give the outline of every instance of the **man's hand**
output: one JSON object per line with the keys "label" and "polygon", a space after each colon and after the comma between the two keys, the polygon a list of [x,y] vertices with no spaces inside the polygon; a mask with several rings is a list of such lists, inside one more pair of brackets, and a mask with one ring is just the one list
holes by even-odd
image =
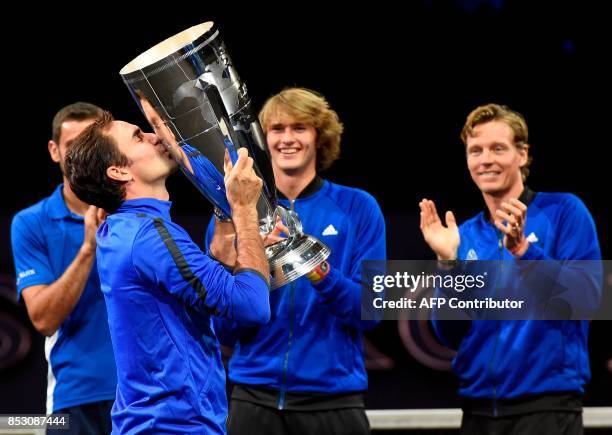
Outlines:
{"label": "man's hand", "polygon": [[71,313],[78,302],[85,287],[92,267],[95,263],[96,240],[95,235],[100,224],[107,216],[103,209],[90,205],[84,217],[84,240],[79,252],[61,276],[55,281],[48,285],[36,285],[25,288],[22,292],[29,316],[37,330],[47,336],[53,335],[64,321]]}
{"label": "man's hand", "polygon": [[455,260],[457,257],[457,252],[460,241],[460,236],[454,215],[451,211],[447,211],[445,217],[447,227],[443,225],[435,206],[434,202],[430,200],[424,199],[419,203],[420,211],[420,228],[425,240],[437,256],[438,260]]}
{"label": "man's hand", "polygon": [[[273,230],[268,233],[269,234],[262,235],[262,239],[265,247],[269,246],[286,239],[289,234],[289,230],[282,222],[281,218],[277,216],[276,224]],[[285,234],[285,236],[281,236],[281,233]]]}
{"label": "man's hand", "polygon": [[519,258],[528,250],[529,243],[525,237],[524,232],[526,221],[526,216],[527,206],[517,199],[512,198],[507,202],[501,202],[501,209],[496,210],[494,224],[504,235],[503,245],[516,257]]}
{"label": "man's hand", "polygon": [[[223,222],[215,219],[214,233],[210,245],[210,253],[216,259],[227,266],[234,267],[236,262],[237,254],[235,245],[236,233],[232,222]],[[275,228],[267,234],[261,236],[264,247],[269,246],[285,239],[286,237],[281,236],[281,232],[288,236],[289,231],[278,216]]]}
{"label": "man's hand", "polygon": [[100,225],[106,219],[106,212],[101,208],[90,205],[84,217],[84,240],[80,250],[85,254],[91,255],[95,254],[96,246],[96,233]]}
{"label": "man's hand", "polygon": [[226,193],[228,201],[232,210],[232,219],[236,236],[236,257],[235,270],[254,269],[267,279],[269,275],[269,267],[259,230],[258,214],[256,206],[260,195],[263,182],[255,173],[253,166],[253,161],[249,156],[246,148],[240,148],[238,152],[238,159],[233,166],[226,150],[224,166]]}
{"label": "man's hand", "polygon": [[224,165],[224,177],[227,197],[232,210],[243,208],[255,208],[260,195],[263,182],[255,173],[253,166],[253,159],[248,156],[248,152],[246,148],[240,148],[238,151],[238,159],[233,166],[230,160],[229,155],[226,150]]}

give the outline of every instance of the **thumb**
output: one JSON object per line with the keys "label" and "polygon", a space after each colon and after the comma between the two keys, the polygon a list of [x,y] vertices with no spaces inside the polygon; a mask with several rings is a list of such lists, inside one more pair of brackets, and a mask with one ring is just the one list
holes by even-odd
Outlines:
{"label": "thumb", "polygon": [[98,208],[97,211],[97,219],[99,223],[100,223],[106,219],[107,214],[105,210],[101,208]]}
{"label": "thumb", "polygon": [[97,207],[93,205],[89,205],[89,206],[85,214],[85,217],[93,218],[94,217],[97,215],[98,209]]}
{"label": "thumb", "polygon": [[[238,170],[243,171],[249,164],[248,150],[244,147],[239,149],[238,148],[237,155],[238,153],[238,158],[234,165],[237,169]],[[251,164],[252,166],[252,162],[251,160]]]}
{"label": "thumb", "polygon": [[445,215],[446,224],[448,228],[455,229],[457,228],[457,225],[456,220],[452,211],[447,211]]}

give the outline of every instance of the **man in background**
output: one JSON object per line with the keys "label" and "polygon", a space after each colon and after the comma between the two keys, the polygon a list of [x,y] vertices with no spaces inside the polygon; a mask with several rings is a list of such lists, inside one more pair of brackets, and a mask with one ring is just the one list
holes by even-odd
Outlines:
{"label": "man in background", "polygon": [[[321,178],[319,173],[329,168],[340,155],[340,142],[343,126],[325,98],[317,93],[303,88],[288,88],[268,99],[260,113],[260,121],[267,139],[280,204],[298,213],[306,233],[321,239],[332,250],[329,259],[305,276],[272,292],[270,296],[272,319],[267,325],[253,327],[220,319],[214,323],[222,343],[235,348],[229,363],[229,377],[235,385],[232,394],[228,424],[230,435],[265,434],[317,434],[321,435],[368,434],[370,430],[363,399],[369,385],[364,363],[363,332],[374,327],[377,322],[361,320],[361,262],[366,259],[384,260],[386,254],[385,225],[382,213],[375,199],[365,191],[336,184]],[[223,251],[212,237],[214,223],[210,223],[206,245],[227,264],[234,262],[232,252],[219,253]]]}
{"label": "man in background", "polygon": [[[452,212],[447,210],[444,227],[432,200],[421,200],[421,229],[425,239],[440,261],[448,268],[457,260],[496,260],[514,265],[520,260],[537,260],[543,264],[564,268],[564,274],[572,274],[570,267],[559,263],[566,260],[601,260],[601,255],[594,222],[588,210],[580,199],[569,193],[534,192],[525,185],[530,163],[527,125],[522,115],[502,105],[489,104],[475,108],[468,116],[460,136],[465,146],[468,169],[484,200],[484,210],[458,227]],[[439,338],[448,346],[458,350],[452,367],[461,380],[459,392],[463,399],[462,434],[582,434],[582,397],[585,385],[590,379],[588,344],[589,321],[583,320],[474,320],[470,321],[434,321],[434,328]],[[569,304],[559,298],[555,301],[570,309],[585,312],[594,307],[599,295],[597,285],[590,276],[577,271],[570,281],[574,287],[568,291]],[[548,290],[540,285],[532,290],[546,296]]]}
{"label": "man in background", "polygon": [[50,196],[16,214],[11,226],[11,240],[17,278],[18,297],[24,301],[30,318],[36,329],[46,337],[45,354],[48,364],[47,413],[64,413],[70,415],[70,434],[108,434],[111,428],[110,413],[114,398],[117,380],[106,309],[95,263],[96,231],[104,215],[103,210],[82,201],[74,194],[66,178],[65,159],[67,151],[76,137],[102,114],[102,110],[93,104],[78,102],[59,109],[52,122],[52,138],[48,143],[48,149],[52,160],[59,165],[64,180]]}

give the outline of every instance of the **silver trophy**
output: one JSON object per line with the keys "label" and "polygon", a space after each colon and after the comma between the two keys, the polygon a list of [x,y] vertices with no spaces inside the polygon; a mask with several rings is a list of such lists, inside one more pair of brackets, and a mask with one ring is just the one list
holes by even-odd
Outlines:
{"label": "silver trophy", "polygon": [[237,158],[237,148],[246,147],[254,162],[255,171],[263,181],[263,188],[257,206],[261,234],[266,234],[273,230],[277,217],[281,218],[289,230],[288,238],[266,248],[271,274],[271,288],[275,289],[292,281],[309,272],[329,256],[331,250],[316,238],[303,233],[301,223],[296,213],[277,204],[275,183],[266,141],[257,117],[253,113],[245,85],[240,79],[214,23],[206,22],[183,31],[150,48],[121,69],[120,74],[147,120],[185,174],[205,197],[213,203],[217,218],[224,220],[231,219],[231,210],[226,197],[222,171],[226,150],[234,163]]}

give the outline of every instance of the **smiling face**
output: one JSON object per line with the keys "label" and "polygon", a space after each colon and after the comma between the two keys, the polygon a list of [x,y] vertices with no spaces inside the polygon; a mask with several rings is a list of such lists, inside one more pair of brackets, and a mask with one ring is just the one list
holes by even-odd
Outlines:
{"label": "smiling face", "polygon": [[316,149],[317,133],[315,129],[312,125],[299,121],[291,116],[281,113],[279,113],[270,119],[269,125],[266,136],[273,166],[275,171],[281,171],[287,174],[308,174],[316,172]]}
{"label": "smiling face", "polygon": [[495,196],[502,196],[511,191],[522,191],[523,183],[520,168],[527,163],[528,152],[526,148],[517,148],[514,142],[513,130],[504,121],[491,121],[474,126],[471,135],[467,137],[466,151],[468,169],[473,180],[483,193]]}

